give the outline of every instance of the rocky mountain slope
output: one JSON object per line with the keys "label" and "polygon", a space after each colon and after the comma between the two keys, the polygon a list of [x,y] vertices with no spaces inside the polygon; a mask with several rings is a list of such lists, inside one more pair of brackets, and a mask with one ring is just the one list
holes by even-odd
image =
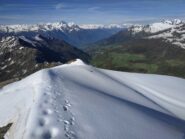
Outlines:
{"label": "rocky mountain slope", "polygon": [[0,80],[1,82],[6,80],[18,78],[22,78],[22,77],[30,74],[40,69],[57,65],[62,64],[74,59],[79,58],[83,59],[84,61],[88,61],[88,55],[64,41],[53,38],[47,38],[40,35],[38,35],[32,38],[21,36],[20,37],[14,36],[2,37],[0,44]]}

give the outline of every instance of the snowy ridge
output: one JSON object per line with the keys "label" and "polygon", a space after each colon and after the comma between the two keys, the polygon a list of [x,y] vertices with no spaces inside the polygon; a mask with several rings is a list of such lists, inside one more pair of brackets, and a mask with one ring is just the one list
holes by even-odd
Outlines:
{"label": "snowy ridge", "polygon": [[128,26],[125,24],[120,25],[116,24],[105,25],[101,24],[83,24],[78,26],[80,26],[80,28],[85,29],[107,29],[120,28],[125,28]]}
{"label": "snowy ridge", "polygon": [[45,31],[58,30],[63,31],[67,30],[71,31],[75,30],[78,31],[80,29],[79,26],[78,26],[73,23],[67,23],[63,21],[59,22],[51,23],[35,24],[31,25],[27,24],[17,25],[0,25],[0,32],[13,33],[23,32],[38,31]]}
{"label": "snowy ridge", "polygon": [[6,139],[59,139],[64,138],[69,139],[105,139],[109,138],[119,139],[123,137],[131,139],[139,138],[146,139],[184,139],[185,133],[184,121],[185,119],[185,96],[184,92],[185,88],[185,80],[183,79],[167,76],[152,75],[120,72],[99,69],[86,65],[80,60],[50,69],[42,70],[18,82],[9,85],[0,90],[0,127],[10,123],[14,123],[6,135]]}

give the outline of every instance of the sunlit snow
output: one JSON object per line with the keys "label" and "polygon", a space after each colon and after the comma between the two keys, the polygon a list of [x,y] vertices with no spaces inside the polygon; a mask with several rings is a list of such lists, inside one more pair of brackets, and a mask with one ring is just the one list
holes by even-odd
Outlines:
{"label": "sunlit snow", "polygon": [[6,135],[6,139],[78,139],[137,139],[185,139],[185,79],[167,76],[141,74],[121,72],[99,69],[84,64],[81,60],[77,60],[77,61],[64,65],[49,69],[42,70],[20,81],[6,86],[0,90],[0,128],[10,123],[14,123]]}

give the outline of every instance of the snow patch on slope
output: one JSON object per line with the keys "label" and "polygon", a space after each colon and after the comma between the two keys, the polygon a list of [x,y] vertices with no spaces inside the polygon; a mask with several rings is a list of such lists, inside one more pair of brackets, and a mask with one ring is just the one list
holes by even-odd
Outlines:
{"label": "snow patch on slope", "polygon": [[31,44],[32,46],[36,46],[33,41],[32,41],[28,39],[24,36],[20,36],[19,38],[26,42]]}
{"label": "snow patch on slope", "polygon": [[2,37],[0,42],[0,46],[3,48],[7,48],[5,47],[12,48],[14,47],[18,44],[17,37],[13,36],[9,36],[7,37]]}

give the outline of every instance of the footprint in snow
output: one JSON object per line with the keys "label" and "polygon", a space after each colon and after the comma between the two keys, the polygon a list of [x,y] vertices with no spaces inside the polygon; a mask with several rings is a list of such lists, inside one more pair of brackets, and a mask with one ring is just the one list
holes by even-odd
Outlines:
{"label": "footprint in snow", "polygon": [[54,127],[44,130],[41,136],[41,139],[51,139],[57,137],[59,134],[59,129],[55,127]]}
{"label": "footprint in snow", "polygon": [[68,106],[63,106],[63,110],[66,111],[68,110]]}
{"label": "footprint in snow", "polygon": [[41,120],[40,118],[38,122],[39,126],[41,126],[42,127],[49,123],[49,119],[47,118],[41,118]]}
{"label": "footprint in snow", "polygon": [[77,138],[74,132],[73,131],[69,131],[64,135],[69,139],[73,139]]}
{"label": "footprint in snow", "polygon": [[53,113],[54,112],[50,109],[47,109],[43,110],[42,114],[43,112],[43,115],[49,115]]}

